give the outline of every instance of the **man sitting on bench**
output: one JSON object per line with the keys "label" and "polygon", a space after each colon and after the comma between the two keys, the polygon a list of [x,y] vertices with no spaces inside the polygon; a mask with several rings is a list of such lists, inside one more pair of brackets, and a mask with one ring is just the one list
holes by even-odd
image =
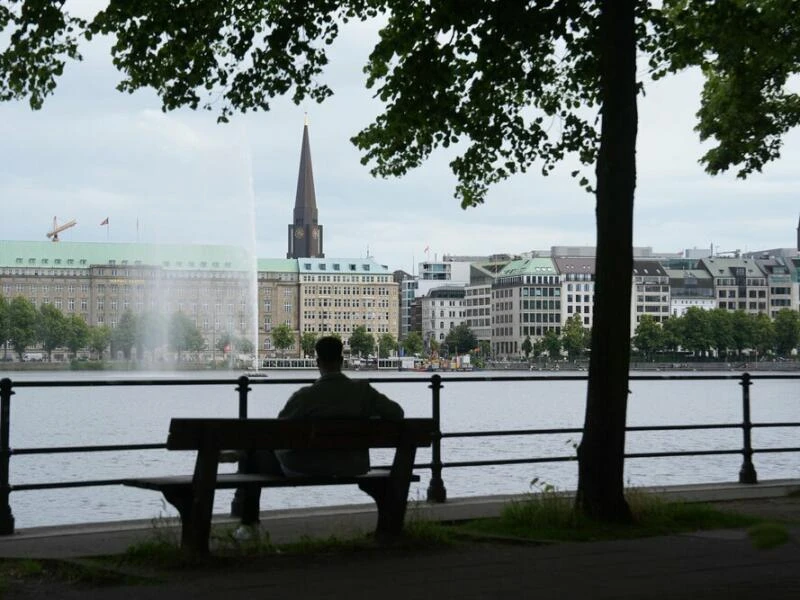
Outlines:
{"label": "man sitting on bench", "polygon": [[[342,373],[343,357],[343,346],[341,340],[332,336],[319,338],[315,346],[320,377],[310,386],[306,386],[294,392],[278,415],[281,419],[328,418],[369,418],[402,419],[404,414],[402,407],[375,389],[367,382],[352,380]],[[250,454],[246,471],[252,472],[292,475],[317,475],[352,476],[366,473],[369,469],[369,450],[294,450],[258,451]]]}

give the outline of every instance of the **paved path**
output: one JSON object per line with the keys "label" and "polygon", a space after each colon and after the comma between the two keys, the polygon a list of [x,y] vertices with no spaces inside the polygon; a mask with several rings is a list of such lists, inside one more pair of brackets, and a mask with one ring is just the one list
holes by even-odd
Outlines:
{"label": "paved path", "polygon": [[[378,599],[382,600],[527,598],[546,599],[666,598],[691,600],[752,598],[765,599],[800,599],[800,496],[740,499],[717,504],[721,507],[773,518],[789,519],[798,524],[789,526],[790,542],[765,551],[755,548],[744,530],[725,530],[624,541],[541,545],[479,542],[460,543],[453,547],[415,551],[392,549],[299,556],[272,556],[242,565],[215,565],[204,569],[170,572],[167,580],[131,586],[85,588],[61,583],[30,584],[7,590],[3,599],[100,598],[112,600],[137,599],[198,599],[250,600],[255,598],[286,599]],[[104,533],[97,531],[86,536],[102,548]],[[41,536],[39,543],[42,550],[53,536]],[[458,511],[458,503],[453,503],[447,510]],[[304,516],[304,522],[314,521],[308,514]],[[320,522],[333,518],[320,516]]]}
{"label": "paved path", "polygon": [[10,594],[4,598],[127,599],[201,599],[249,600],[255,598],[286,599],[437,599],[480,600],[494,598],[579,598],[595,599],[616,598],[724,599],[741,598],[776,599],[800,599],[800,530],[793,529],[791,543],[769,550],[756,550],[743,531],[725,531],[702,534],[670,536],[631,541],[549,545],[545,546],[471,543],[450,548],[413,553],[406,551],[383,551],[303,557],[273,557],[247,567],[180,572],[169,582],[150,585],[87,589],[56,587],[27,588],[23,594]]}

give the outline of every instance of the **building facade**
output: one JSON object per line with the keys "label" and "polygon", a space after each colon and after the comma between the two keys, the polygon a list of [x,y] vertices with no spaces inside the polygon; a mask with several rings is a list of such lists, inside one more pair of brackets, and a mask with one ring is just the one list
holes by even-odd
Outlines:
{"label": "building facade", "polygon": [[520,355],[522,342],[529,336],[533,339],[541,338],[549,329],[560,335],[562,323],[562,312],[561,281],[553,260],[549,258],[530,258],[510,261],[499,273],[492,286],[491,318],[492,322],[492,352],[497,357],[516,357]]}
{"label": "building facade", "polygon": [[313,332],[318,335],[335,334],[341,337],[347,349],[350,335],[355,327],[362,326],[377,338],[387,333],[396,338],[398,329],[398,285],[386,266],[377,264],[372,257],[352,259],[322,259],[308,258],[298,259],[300,327],[301,332]]}
{"label": "building facade", "polygon": [[713,279],[717,308],[730,311],[742,310],[750,314],[767,313],[769,304],[768,296],[769,288],[766,275],[753,258],[717,257],[700,259],[699,263],[701,267],[707,271]]}
{"label": "building facade", "polygon": [[459,286],[446,285],[431,289],[429,293],[420,299],[422,337],[426,348],[431,348],[431,342],[435,341],[441,347],[450,331],[462,324],[465,320],[464,302],[465,296],[465,287]]}
{"label": "building facade", "polygon": [[714,294],[713,281],[709,273],[701,269],[672,269],[666,268],[665,271],[669,277],[670,297],[670,317],[682,317],[690,307],[694,307],[704,310],[711,310],[717,307]]}
{"label": "building facade", "polygon": [[633,265],[632,284],[631,319],[630,323],[631,335],[634,335],[642,316],[649,315],[657,322],[661,323],[670,317],[670,280],[669,276],[661,264],[654,260],[634,260]]}
{"label": "building facade", "polygon": [[[0,292],[9,300],[17,296],[26,297],[36,308],[50,303],[67,316],[78,315],[89,325],[115,328],[124,314],[129,311],[135,315],[154,314],[164,319],[178,312],[186,315],[204,336],[208,349],[213,352],[217,340],[226,334],[235,337],[252,337],[256,329],[255,284],[252,261],[242,249],[230,246],[153,244],[125,244],[58,242],[2,241],[0,245]],[[147,346],[163,348],[166,344],[166,335],[148,341]]]}
{"label": "building facade", "polygon": [[559,257],[553,259],[557,270],[559,274],[562,287],[562,323],[578,314],[585,328],[591,328],[593,323],[594,292],[595,280],[595,257]]}

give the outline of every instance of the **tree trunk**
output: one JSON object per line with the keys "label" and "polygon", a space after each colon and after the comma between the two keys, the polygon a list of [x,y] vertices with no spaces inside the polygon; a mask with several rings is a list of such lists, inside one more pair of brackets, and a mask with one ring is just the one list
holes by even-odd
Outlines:
{"label": "tree trunk", "polygon": [[596,193],[597,245],[594,317],[586,410],[583,436],[578,450],[579,466],[577,506],[590,516],[609,521],[628,521],[632,517],[624,495],[624,452],[630,352],[630,311],[632,276],[633,207],[636,173],[635,152],[637,129],[636,83],[635,0],[604,0],[601,4],[599,31],[601,59],[600,81],[602,109],[601,139],[596,169]]}

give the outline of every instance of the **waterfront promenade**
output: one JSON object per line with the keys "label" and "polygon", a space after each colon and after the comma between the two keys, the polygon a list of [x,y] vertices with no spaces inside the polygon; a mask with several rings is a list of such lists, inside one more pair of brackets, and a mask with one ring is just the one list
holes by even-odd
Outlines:
{"label": "waterfront promenade", "polygon": [[[667,498],[714,502],[720,507],[789,522],[790,542],[768,550],[755,549],[744,530],[707,531],[635,540],[588,543],[502,543],[495,540],[478,540],[449,547],[413,551],[394,549],[289,557],[273,556],[241,566],[181,571],[137,585],[89,588],[53,582],[11,590],[3,598],[222,598],[374,598],[456,598],[462,599],[505,598],[800,598],[800,480],[781,480],[754,485],[720,484],[669,487],[653,489]],[[77,557],[120,553],[131,543],[154,535],[150,522],[123,523],[20,530],[16,535],[0,539],[0,556],[31,556],[73,559]],[[375,512],[364,506],[264,512],[263,523],[276,543],[306,535],[322,536],[370,530]],[[413,517],[454,520],[496,514],[508,497],[457,499],[447,504],[412,508]]]}

